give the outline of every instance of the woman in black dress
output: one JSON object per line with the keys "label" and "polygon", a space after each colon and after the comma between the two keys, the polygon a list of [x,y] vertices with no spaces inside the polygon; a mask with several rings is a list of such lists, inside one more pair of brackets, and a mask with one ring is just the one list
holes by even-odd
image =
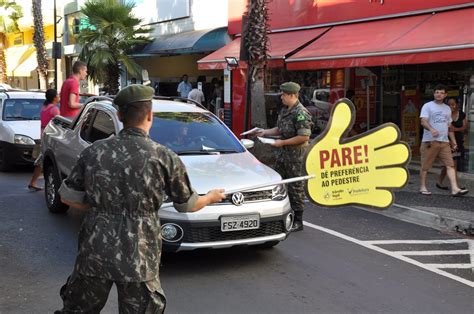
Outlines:
{"label": "woman in black dress", "polygon": [[[455,137],[457,146],[457,150],[453,152],[453,157],[455,165],[455,169],[458,171],[462,169],[462,165],[464,158],[465,151],[464,146],[464,134],[467,127],[467,118],[465,113],[460,110],[460,106],[456,98],[451,98],[448,100],[448,104],[451,109],[452,113],[452,121],[449,130],[454,132]],[[446,175],[446,169],[444,166],[438,178],[436,185],[439,189],[448,190],[448,187],[443,185],[443,181]]]}

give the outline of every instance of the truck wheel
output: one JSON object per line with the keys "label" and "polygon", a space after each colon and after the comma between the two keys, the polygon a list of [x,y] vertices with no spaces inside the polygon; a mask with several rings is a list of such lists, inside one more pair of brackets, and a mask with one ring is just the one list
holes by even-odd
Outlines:
{"label": "truck wheel", "polygon": [[59,192],[58,192],[61,182],[59,175],[56,168],[51,164],[44,167],[45,191],[45,197],[46,203],[48,208],[51,213],[66,213],[69,207],[65,204],[61,202]]}
{"label": "truck wheel", "polygon": [[6,148],[4,145],[0,144],[0,171],[2,171],[4,172],[9,170],[10,165],[7,160],[6,155]]}

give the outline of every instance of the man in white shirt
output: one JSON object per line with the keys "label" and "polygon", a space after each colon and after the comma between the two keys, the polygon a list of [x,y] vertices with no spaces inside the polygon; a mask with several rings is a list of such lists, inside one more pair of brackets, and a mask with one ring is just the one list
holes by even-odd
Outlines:
{"label": "man in white shirt", "polygon": [[451,115],[451,109],[443,102],[447,95],[447,87],[440,84],[435,87],[434,96],[434,100],[423,105],[420,115],[421,123],[424,129],[421,147],[420,146],[421,160],[420,183],[420,193],[423,195],[431,195],[426,186],[426,179],[428,171],[437,157],[447,169],[447,175],[450,182],[452,196],[461,196],[467,194],[468,190],[464,189],[460,189],[457,183],[455,170],[452,155],[452,151],[457,149],[456,141],[453,132],[449,131],[449,126],[452,120]]}
{"label": "man in white shirt", "polygon": [[190,83],[188,81],[188,76],[189,75],[185,74],[182,76],[182,80],[179,84],[177,88],[177,92],[179,93],[180,97],[187,98],[189,93],[192,89],[192,87]]}
{"label": "man in white shirt", "polygon": [[198,89],[196,83],[194,83],[193,85],[193,89],[189,92],[187,99],[188,98],[197,102],[200,104],[202,104],[205,102],[205,98],[203,92]]}

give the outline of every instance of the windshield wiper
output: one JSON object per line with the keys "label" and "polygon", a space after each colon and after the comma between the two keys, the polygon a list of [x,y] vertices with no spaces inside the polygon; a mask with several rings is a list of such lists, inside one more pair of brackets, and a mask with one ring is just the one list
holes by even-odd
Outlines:
{"label": "windshield wiper", "polygon": [[203,149],[199,149],[201,150],[185,150],[176,152],[178,156],[179,155],[214,155],[219,154],[221,153],[213,150]]}
{"label": "windshield wiper", "polygon": [[33,119],[29,117],[19,116],[9,116],[5,118],[9,120],[11,119],[22,120],[33,120]]}

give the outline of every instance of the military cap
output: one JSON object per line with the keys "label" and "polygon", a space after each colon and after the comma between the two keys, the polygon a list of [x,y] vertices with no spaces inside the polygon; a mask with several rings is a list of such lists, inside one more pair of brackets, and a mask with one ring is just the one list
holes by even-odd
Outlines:
{"label": "military cap", "polygon": [[154,89],[149,86],[142,85],[138,84],[133,84],[126,87],[119,91],[119,92],[114,99],[115,104],[120,107],[124,107],[132,103],[143,101],[151,100],[154,94]]}
{"label": "military cap", "polygon": [[295,94],[299,92],[300,90],[300,85],[294,82],[286,82],[280,85],[280,91],[287,94]]}

